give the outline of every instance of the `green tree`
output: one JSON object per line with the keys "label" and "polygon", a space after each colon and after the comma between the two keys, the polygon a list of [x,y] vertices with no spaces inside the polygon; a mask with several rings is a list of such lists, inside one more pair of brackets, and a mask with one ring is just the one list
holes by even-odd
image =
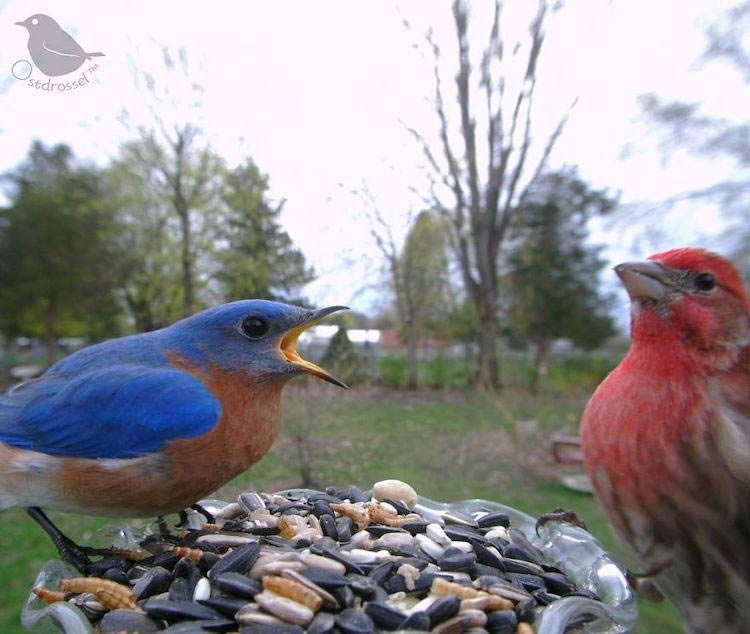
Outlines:
{"label": "green tree", "polygon": [[358,352],[348,337],[346,328],[340,326],[332,338],[320,363],[321,367],[333,372],[345,382],[351,385],[361,382],[366,378],[366,360]]}
{"label": "green tree", "polygon": [[595,348],[615,332],[608,311],[610,301],[599,292],[598,275],[607,262],[599,256],[601,248],[588,245],[588,220],[595,215],[606,214],[614,208],[616,201],[605,191],[594,191],[570,169],[541,176],[527,194],[518,224],[514,229],[515,247],[510,254],[508,282],[510,329],[516,340],[532,344],[534,348],[534,366],[531,381],[532,393],[538,390],[540,372],[546,359],[550,343],[556,338],[567,338],[583,348]]}
{"label": "green tree", "polygon": [[216,250],[214,257],[217,265],[214,277],[220,284],[223,297],[228,300],[254,297],[298,303],[305,303],[301,298],[301,287],[314,278],[313,269],[306,264],[303,253],[293,245],[292,240],[279,224],[283,201],[273,204],[268,197],[268,179],[251,159],[246,159],[244,163],[223,171],[219,193],[220,202],[216,227]]}
{"label": "green tree", "polygon": [[448,288],[449,284],[447,249],[444,226],[431,212],[423,211],[416,218],[410,228],[401,251],[395,262],[395,268],[392,281],[396,298],[397,309],[407,345],[407,356],[409,367],[407,384],[410,389],[417,388],[418,374],[417,346],[419,338],[435,333],[448,308],[449,298]]}
{"label": "green tree", "polygon": [[65,335],[84,335],[96,339],[115,334],[118,330],[120,310],[116,298],[118,264],[122,255],[112,240],[116,230],[115,214],[100,171],[77,164],[70,148],[64,144],[48,148],[34,141],[27,160],[6,177],[11,184],[10,206],[0,212],[0,302],[3,327],[8,334],[23,332],[44,337],[49,361],[54,361],[58,337]]}

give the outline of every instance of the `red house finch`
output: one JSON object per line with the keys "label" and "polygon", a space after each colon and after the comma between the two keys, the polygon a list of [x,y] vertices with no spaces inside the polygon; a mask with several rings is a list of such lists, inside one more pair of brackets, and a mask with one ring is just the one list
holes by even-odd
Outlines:
{"label": "red house finch", "polygon": [[586,407],[581,424],[581,437],[586,470],[617,534],[631,548],[647,576],[679,610],[687,633],[750,633],[750,305],[737,270],[724,258],[700,249],[684,248],[653,255],[647,261],[621,264],[614,268],[630,295],[632,344],[624,360],[600,385]]}

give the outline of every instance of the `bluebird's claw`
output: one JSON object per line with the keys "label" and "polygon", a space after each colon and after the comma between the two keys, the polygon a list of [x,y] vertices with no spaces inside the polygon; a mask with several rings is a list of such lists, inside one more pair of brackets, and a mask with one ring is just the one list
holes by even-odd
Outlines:
{"label": "bluebird's claw", "polygon": [[62,560],[71,564],[83,575],[88,575],[89,570],[92,563],[87,553],[92,552],[92,549],[84,548],[79,546],[59,530],[39,507],[27,507],[26,510],[29,514],[42,528],[50,537],[57,548]]}
{"label": "bluebird's claw", "polygon": [[536,534],[539,535],[539,528],[549,521],[557,521],[571,524],[584,530],[587,530],[585,522],[579,518],[574,511],[567,511],[561,508],[559,508],[552,512],[540,515],[537,520],[535,527]]}

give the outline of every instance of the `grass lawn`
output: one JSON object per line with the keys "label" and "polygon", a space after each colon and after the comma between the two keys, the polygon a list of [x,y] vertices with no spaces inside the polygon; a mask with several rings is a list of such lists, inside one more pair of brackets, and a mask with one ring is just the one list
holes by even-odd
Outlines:
{"label": "grass lawn", "polygon": [[[285,427],[275,446],[261,462],[220,490],[216,497],[229,500],[246,487],[267,491],[298,486],[306,480],[318,486],[355,484],[363,489],[386,477],[407,480],[421,495],[445,502],[478,497],[502,502],[534,515],[561,507],[576,510],[586,521],[591,532],[611,550],[618,552],[603,516],[592,497],[567,490],[556,481],[557,470],[550,460],[548,434],[563,431],[574,432],[587,395],[546,394],[536,397],[508,388],[500,400],[463,391],[425,391],[413,393],[361,387],[347,392],[319,383],[297,381],[286,389]],[[0,593],[0,633],[21,632],[18,614],[40,565],[55,554],[51,542],[24,512],[14,509],[0,513],[0,552],[4,553],[2,589]],[[668,605],[641,604],[640,634],[678,634],[681,630],[677,617]],[[82,544],[92,543],[96,530],[113,521],[52,513],[60,528]]]}

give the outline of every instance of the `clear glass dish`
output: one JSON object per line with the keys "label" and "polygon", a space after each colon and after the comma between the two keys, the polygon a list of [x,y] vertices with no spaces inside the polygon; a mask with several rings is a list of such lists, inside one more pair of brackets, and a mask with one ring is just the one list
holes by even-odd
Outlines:
{"label": "clear glass dish", "polygon": [[[548,562],[563,570],[578,586],[597,594],[601,602],[579,596],[562,598],[543,608],[539,608],[534,625],[537,634],[562,634],[569,632],[584,634],[619,634],[628,632],[635,627],[638,615],[636,600],[625,577],[624,571],[589,533],[570,524],[553,521],[544,524],[537,535],[535,529],[536,519],[515,509],[496,502],[478,499],[449,503],[440,503],[421,497],[415,510],[427,518],[442,522],[441,517],[446,512],[472,513],[478,511],[502,511],[510,516],[512,526],[523,531],[530,542],[541,550]],[[31,592],[21,612],[22,625],[28,632],[62,632],[66,634],[93,634],[94,630],[86,617],[79,608],[69,603],[59,602],[47,606]],[[78,576],[73,569],[59,560],[52,560],[44,564],[33,585],[57,590],[61,577]],[[144,534],[138,534],[128,527],[116,527],[116,543],[117,547],[134,547]],[[200,503],[207,510],[216,512],[228,503],[216,500],[205,500]],[[300,495],[306,491],[298,489],[280,493]],[[202,519],[196,514],[190,518],[199,523]]]}

